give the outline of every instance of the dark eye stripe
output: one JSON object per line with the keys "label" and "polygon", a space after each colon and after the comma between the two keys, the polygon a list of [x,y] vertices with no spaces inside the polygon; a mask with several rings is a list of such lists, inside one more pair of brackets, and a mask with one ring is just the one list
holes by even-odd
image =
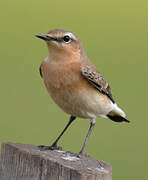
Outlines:
{"label": "dark eye stripe", "polygon": [[53,37],[52,39],[55,41],[62,42],[63,41],[63,37]]}
{"label": "dark eye stripe", "polygon": [[[72,40],[71,37],[70,38],[67,34],[66,36],[62,37],[52,37],[52,40],[59,42],[63,42],[63,41],[67,43],[71,41]],[[68,37],[69,37],[69,41],[67,41],[63,39],[66,37],[67,39],[68,40],[67,36]]]}
{"label": "dark eye stripe", "polygon": [[53,37],[52,39],[55,41],[61,41],[61,38],[57,37],[59,38]]}

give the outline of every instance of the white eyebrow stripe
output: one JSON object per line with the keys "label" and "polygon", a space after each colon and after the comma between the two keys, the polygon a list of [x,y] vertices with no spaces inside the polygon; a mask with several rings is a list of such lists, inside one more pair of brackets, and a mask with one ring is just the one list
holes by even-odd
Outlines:
{"label": "white eyebrow stripe", "polygon": [[69,32],[64,35],[66,36],[67,35],[71,37],[72,39],[76,40],[76,38],[74,34],[70,32]]}

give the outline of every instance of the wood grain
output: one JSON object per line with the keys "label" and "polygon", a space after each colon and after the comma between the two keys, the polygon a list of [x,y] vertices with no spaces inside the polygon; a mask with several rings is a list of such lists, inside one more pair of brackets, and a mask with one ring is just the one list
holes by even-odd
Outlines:
{"label": "wood grain", "polygon": [[3,143],[2,146],[0,160],[0,180],[112,180],[112,169],[110,165],[103,161],[92,158],[86,155],[84,155],[79,158],[75,154],[71,152],[59,151],[40,151],[38,147],[32,145],[28,145],[15,143]]}

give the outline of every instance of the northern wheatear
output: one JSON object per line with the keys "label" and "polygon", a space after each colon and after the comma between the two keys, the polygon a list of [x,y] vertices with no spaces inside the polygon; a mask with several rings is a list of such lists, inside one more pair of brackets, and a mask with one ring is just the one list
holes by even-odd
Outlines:
{"label": "northern wheatear", "polygon": [[65,30],[59,29],[49,31],[46,35],[38,34],[35,36],[46,41],[48,48],[48,56],[42,63],[40,67],[40,74],[43,79],[48,92],[56,104],[65,112],[71,115],[68,123],[64,129],[55,141],[51,146],[40,146],[41,148],[46,149],[54,150],[59,148],[57,144],[60,138],[69,126],[77,117],[86,118],[90,118],[90,127],[81,150],[80,151],[80,155],[84,151],[89,137],[95,124],[97,117],[101,117],[108,118],[116,122],[129,122],[125,117],[125,113],[119,108],[113,99],[111,89],[109,85],[105,80],[101,74],[96,68],[89,60],[84,51],[81,43],[77,37],[71,32]]}

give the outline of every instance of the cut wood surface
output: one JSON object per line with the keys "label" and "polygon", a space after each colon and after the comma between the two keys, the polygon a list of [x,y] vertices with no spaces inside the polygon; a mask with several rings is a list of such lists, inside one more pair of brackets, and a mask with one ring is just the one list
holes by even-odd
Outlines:
{"label": "cut wood surface", "polygon": [[101,160],[97,160],[86,155],[82,155],[79,159],[75,154],[71,152],[61,151],[40,151],[37,146],[23,144],[13,143],[3,143],[1,148],[0,165],[0,180],[112,180],[112,169],[110,165],[105,162]]}

